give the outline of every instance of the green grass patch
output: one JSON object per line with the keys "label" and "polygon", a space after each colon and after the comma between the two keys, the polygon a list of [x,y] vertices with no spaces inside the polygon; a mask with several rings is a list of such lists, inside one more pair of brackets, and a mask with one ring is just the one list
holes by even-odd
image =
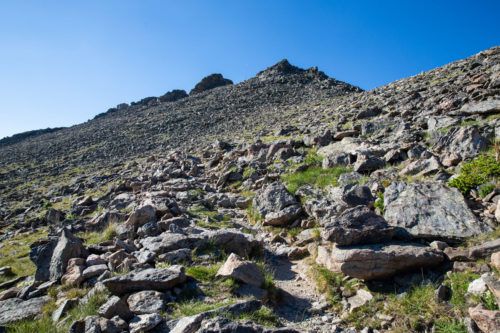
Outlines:
{"label": "green grass patch", "polygon": [[[32,261],[29,259],[30,245],[34,242],[47,236],[47,233],[45,229],[41,229],[34,232],[19,234],[2,242],[2,247],[0,247],[0,267],[6,266],[10,266],[15,276],[24,276],[31,275],[35,273],[36,268]],[[0,277],[0,283],[4,282],[15,277]]]}
{"label": "green grass patch", "polygon": [[104,230],[100,231],[96,231],[79,233],[77,237],[81,237],[84,240],[87,245],[93,245],[101,243],[105,241],[111,240],[115,238],[117,235],[117,225],[113,223],[110,223]]}
{"label": "green grass patch", "polygon": [[341,166],[325,169],[315,166],[317,167],[310,167],[303,171],[293,173],[285,174],[281,177],[287,188],[291,193],[295,194],[296,192],[301,186],[308,185],[319,188],[324,188],[329,185],[336,186],[338,185],[338,179],[341,174],[352,171],[347,167]]}
{"label": "green grass patch", "polygon": [[474,273],[468,272],[452,272],[449,276],[445,283],[451,288],[452,292],[452,296],[450,302],[454,309],[458,311],[463,314],[465,314],[468,306],[466,295],[468,287],[471,282],[479,277],[479,275]]}
{"label": "green grass patch", "polygon": [[170,316],[175,319],[187,316],[191,316],[205,312],[215,310],[224,306],[227,306],[235,303],[235,299],[227,299],[220,302],[209,303],[204,300],[193,300],[176,303],[171,303],[170,305],[172,309]]}
{"label": "green grass patch", "polygon": [[279,327],[281,324],[279,319],[277,315],[269,308],[263,305],[258,311],[242,313],[236,316],[235,315],[227,314],[224,316],[227,318],[234,321],[251,321],[263,326],[268,327]]}
{"label": "green grass patch", "polygon": [[216,264],[205,266],[192,266],[187,268],[186,271],[186,275],[187,275],[199,281],[207,283],[212,282],[213,282],[217,279],[216,276],[217,272],[222,265],[222,264],[218,263]]}

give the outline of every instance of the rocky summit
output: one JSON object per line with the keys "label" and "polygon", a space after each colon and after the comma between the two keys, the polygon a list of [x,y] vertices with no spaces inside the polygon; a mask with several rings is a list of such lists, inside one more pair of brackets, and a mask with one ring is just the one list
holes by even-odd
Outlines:
{"label": "rocky summit", "polygon": [[237,84],[218,73],[203,78],[189,93],[178,89],[128,104],[122,103],[86,122],[72,127],[30,131],[0,140],[0,332],[63,332],[82,333],[149,332],[153,333],[236,332],[500,332],[500,47],[493,47],[468,58],[368,91],[331,78],[316,68],[301,69],[284,60]]}

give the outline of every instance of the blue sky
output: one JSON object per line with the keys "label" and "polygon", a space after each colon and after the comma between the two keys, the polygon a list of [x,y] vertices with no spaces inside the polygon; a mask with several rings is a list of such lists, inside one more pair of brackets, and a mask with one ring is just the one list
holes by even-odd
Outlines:
{"label": "blue sky", "polygon": [[202,77],[217,71],[236,82],[241,81],[284,58],[301,67],[317,66],[331,76],[369,89],[463,58],[500,43],[500,1],[403,1],[374,1],[254,0],[170,1],[138,0],[34,1],[0,0],[0,137],[32,129],[72,125],[85,121],[119,103],[137,100],[147,96],[157,96],[175,88],[190,90]]}

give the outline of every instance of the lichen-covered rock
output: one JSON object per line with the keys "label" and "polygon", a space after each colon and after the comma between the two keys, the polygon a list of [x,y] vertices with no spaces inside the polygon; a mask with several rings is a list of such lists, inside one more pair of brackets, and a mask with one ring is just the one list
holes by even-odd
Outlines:
{"label": "lichen-covered rock", "polygon": [[293,195],[290,194],[282,183],[278,182],[270,184],[261,190],[255,197],[253,201],[253,206],[262,217],[265,225],[280,226],[286,225],[292,222],[300,216],[302,210],[300,205]]}
{"label": "lichen-covered rock", "polygon": [[390,225],[404,229],[412,236],[418,238],[432,239],[457,240],[477,235],[491,230],[490,226],[483,221],[477,219],[468,207],[461,193],[456,189],[435,182],[413,183],[394,182],[386,189],[384,196],[385,218]]}

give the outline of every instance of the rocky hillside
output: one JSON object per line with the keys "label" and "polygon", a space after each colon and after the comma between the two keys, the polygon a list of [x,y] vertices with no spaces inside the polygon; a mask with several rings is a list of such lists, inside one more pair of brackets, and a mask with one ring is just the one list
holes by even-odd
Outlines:
{"label": "rocky hillside", "polygon": [[498,143],[500,120],[500,48],[494,48],[460,61],[367,92],[330,78],[315,68],[303,70],[283,61],[236,85],[218,73],[202,80],[190,93],[178,90],[114,108],[84,124],[26,138],[0,147],[0,327],[9,332],[470,332],[498,332],[500,327],[500,228],[500,150]]}

